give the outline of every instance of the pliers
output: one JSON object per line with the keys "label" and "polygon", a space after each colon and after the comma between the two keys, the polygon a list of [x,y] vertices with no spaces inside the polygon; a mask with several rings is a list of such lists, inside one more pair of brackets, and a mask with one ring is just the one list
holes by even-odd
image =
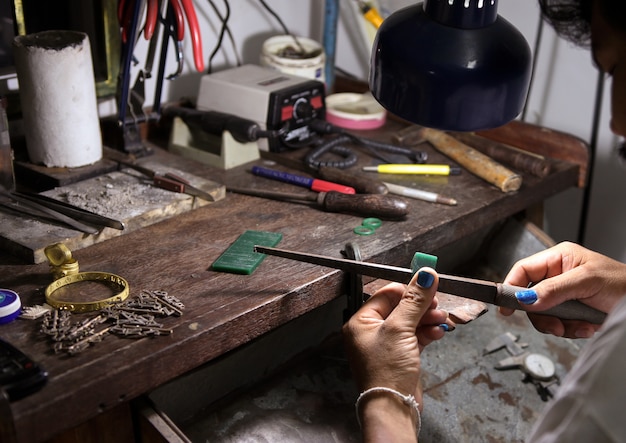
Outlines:
{"label": "pliers", "polygon": [[200,72],[204,71],[205,67],[201,37],[200,28],[194,5],[192,0],[119,0],[117,13],[119,22],[122,29],[122,41],[127,44],[132,34],[131,29],[137,26],[138,17],[134,14],[136,1],[142,2],[141,11],[145,6],[146,14],[146,20],[143,28],[145,39],[149,40],[153,38],[159,18],[161,9],[160,2],[165,1],[169,1],[173,10],[176,29],[176,37],[178,42],[182,42],[184,38],[184,18],[186,18],[189,28],[193,51],[196,69]]}

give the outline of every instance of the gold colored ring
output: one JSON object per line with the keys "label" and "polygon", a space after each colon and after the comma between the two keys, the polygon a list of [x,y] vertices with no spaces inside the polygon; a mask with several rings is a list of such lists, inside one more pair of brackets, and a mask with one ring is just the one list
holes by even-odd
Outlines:
{"label": "gold colored ring", "polygon": [[57,243],[52,245],[47,246],[44,250],[44,252],[50,263],[54,266],[59,266],[72,260],[72,254],[65,244],[61,243]]}
{"label": "gold colored ring", "polygon": [[[68,310],[74,312],[87,312],[102,309],[111,305],[125,300],[129,294],[129,286],[127,281],[123,278],[114,274],[103,272],[82,272],[75,274],[71,274],[56,280],[47,287],[45,291],[45,298],[47,303],[54,308]],[[86,281],[101,282],[110,282],[119,286],[123,289],[115,295],[106,299],[90,302],[68,301],[60,301],[53,298],[54,292],[62,287],[77,283]]]}

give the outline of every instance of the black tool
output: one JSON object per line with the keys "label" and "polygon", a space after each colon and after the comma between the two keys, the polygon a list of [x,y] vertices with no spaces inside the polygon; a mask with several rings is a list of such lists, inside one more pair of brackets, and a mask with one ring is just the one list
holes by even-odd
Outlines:
{"label": "black tool", "polygon": [[108,227],[119,230],[124,230],[125,227],[123,222],[103,216],[56,199],[41,194],[37,194],[26,192],[12,192],[11,197],[20,197],[35,202],[59,212],[79,221],[95,225],[101,227]]}
{"label": "black tool", "polygon": [[10,201],[0,201],[0,206],[11,211],[23,214],[43,220],[47,222],[51,221],[64,224],[81,232],[89,234],[95,234],[99,232],[99,229],[92,225],[85,223],[45,205],[39,202],[36,202],[24,197],[12,193],[0,191],[0,195],[6,197]]}
{"label": "black tool", "polygon": [[244,143],[253,142],[265,137],[277,135],[276,131],[264,131],[256,122],[234,115],[216,111],[205,111],[179,106],[168,106],[163,108],[162,115],[166,117],[180,117],[187,125],[198,128],[207,133],[220,136],[227,130],[237,142]]}
{"label": "black tool", "polygon": [[305,194],[301,193],[287,193],[246,188],[227,187],[227,191],[259,197],[295,203],[307,204],[319,207],[327,211],[353,214],[363,216],[378,217],[388,219],[400,219],[408,215],[408,205],[405,200],[388,194],[345,194],[335,191]]}
{"label": "black tool", "polygon": [[[255,246],[254,250],[257,252],[319,265],[392,281],[408,283],[416,270],[391,266],[330,257],[261,246]],[[526,288],[469,278],[439,274],[439,284],[438,288],[440,292],[480,301],[491,304],[518,310],[523,309],[515,297],[515,292],[526,290]],[[569,300],[548,310],[536,313],[558,317],[562,319],[581,320],[596,324],[600,324],[604,322],[606,314],[575,300]]]}
{"label": "black tool", "polygon": [[[411,149],[382,142],[372,139],[361,137],[343,129],[331,124],[324,120],[315,119],[309,123],[309,128],[318,135],[329,134],[334,134],[334,137],[321,141],[305,156],[304,161],[310,168],[317,169],[323,166],[335,167],[341,169],[346,169],[356,164],[357,160],[356,154],[344,144],[356,144],[368,150],[369,154],[380,159],[386,163],[394,163],[382,152],[405,156],[413,162],[418,163],[425,163],[428,158],[428,154],[423,151],[415,151]],[[323,160],[320,158],[328,152],[331,152],[341,157],[341,160]]]}
{"label": "black tool", "polygon": [[7,394],[10,401],[14,401],[24,397],[29,394],[39,390],[47,381],[47,372],[16,347],[1,339],[0,340],[0,385]]}

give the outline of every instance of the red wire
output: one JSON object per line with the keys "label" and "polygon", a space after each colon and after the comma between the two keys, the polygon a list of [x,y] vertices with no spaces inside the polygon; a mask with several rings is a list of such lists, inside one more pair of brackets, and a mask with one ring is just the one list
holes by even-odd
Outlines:
{"label": "red wire", "polygon": [[159,12],[159,0],[149,0],[147,6],[146,18],[146,22],[144,28],[144,36],[146,40],[150,40],[153,35],[155,30]]}
{"label": "red wire", "polygon": [[176,22],[177,30],[177,37],[178,41],[182,41],[184,38],[184,33],[185,29],[184,24],[184,18],[182,6],[179,0],[170,0],[171,5],[173,10]]}
{"label": "red wire", "polygon": [[134,25],[133,20],[134,2],[127,2],[123,0],[120,3],[121,8],[118,8],[118,14],[121,14],[121,18],[120,23],[122,30],[122,42],[126,43],[128,38],[129,32],[129,28]]}
{"label": "red wire", "polygon": [[205,68],[202,50],[202,44],[199,25],[192,0],[181,0],[183,5],[190,31],[196,69],[200,72],[204,71]]}
{"label": "red wire", "polygon": [[117,15],[120,26],[123,22],[124,12],[125,4],[125,0],[119,0],[118,3]]}

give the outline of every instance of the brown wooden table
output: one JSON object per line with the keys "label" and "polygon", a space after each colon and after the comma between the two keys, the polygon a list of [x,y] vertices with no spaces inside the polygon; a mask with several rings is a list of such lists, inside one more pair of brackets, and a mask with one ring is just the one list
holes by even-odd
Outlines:
{"label": "brown wooden table", "polygon": [[[352,229],[361,223],[362,217],[324,212],[305,206],[228,193],[225,199],[171,219],[74,252],[82,270],[111,272],[127,278],[133,295],[144,289],[165,291],[180,298],[186,306],[183,316],[166,320],[174,330],[171,336],[137,339],[125,339],[112,336],[75,356],[54,353],[46,336],[39,332],[40,322],[20,319],[0,327],[0,337],[25,351],[49,371],[49,382],[39,392],[10,404],[11,420],[5,420],[2,441],[11,441],[7,431],[13,423],[17,441],[32,443],[46,441],[76,426],[125,406],[129,401],[238,347],[344,294],[343,275],[338,271],[268,256],[254,274],[247,276],[210,271],[211,263],[246,229],[279,232],[284,236],[279,247],[337,256],[348,242],[358,242],[364,260],[406,267],[415,251],[431,252],[537,204],[549,197],[577,185],[579,167],[572,163],[557,161],[550,175],[542,180],[526,174],[519,192],[506,194],[468,173],[446,178],[417,180],[421,187],[458,199],[458,206],[448,206],[409,199],[410,215],[403,221],[386,221],[372,236],[357,236]],[[0,286],[20,293],[24,306],[43,303],[43,290],[52,279],[47,264],[29,265],[0,252]],[[158,158],[171,165],[228,185],[243,185],[297,192],[292,186],[253,176],[247,172],[249,165],[226,171],[219,171],[157,149],[151,161]],[[387,139],[397,123],[391,122],[384,130],[372,133],[372,138]],[[432,162],[447,162],[446,158],[426,147]],[[370,164],[372,159],[360,152],[360,164]],[[405,182],[414,178],[396,177]]]}

